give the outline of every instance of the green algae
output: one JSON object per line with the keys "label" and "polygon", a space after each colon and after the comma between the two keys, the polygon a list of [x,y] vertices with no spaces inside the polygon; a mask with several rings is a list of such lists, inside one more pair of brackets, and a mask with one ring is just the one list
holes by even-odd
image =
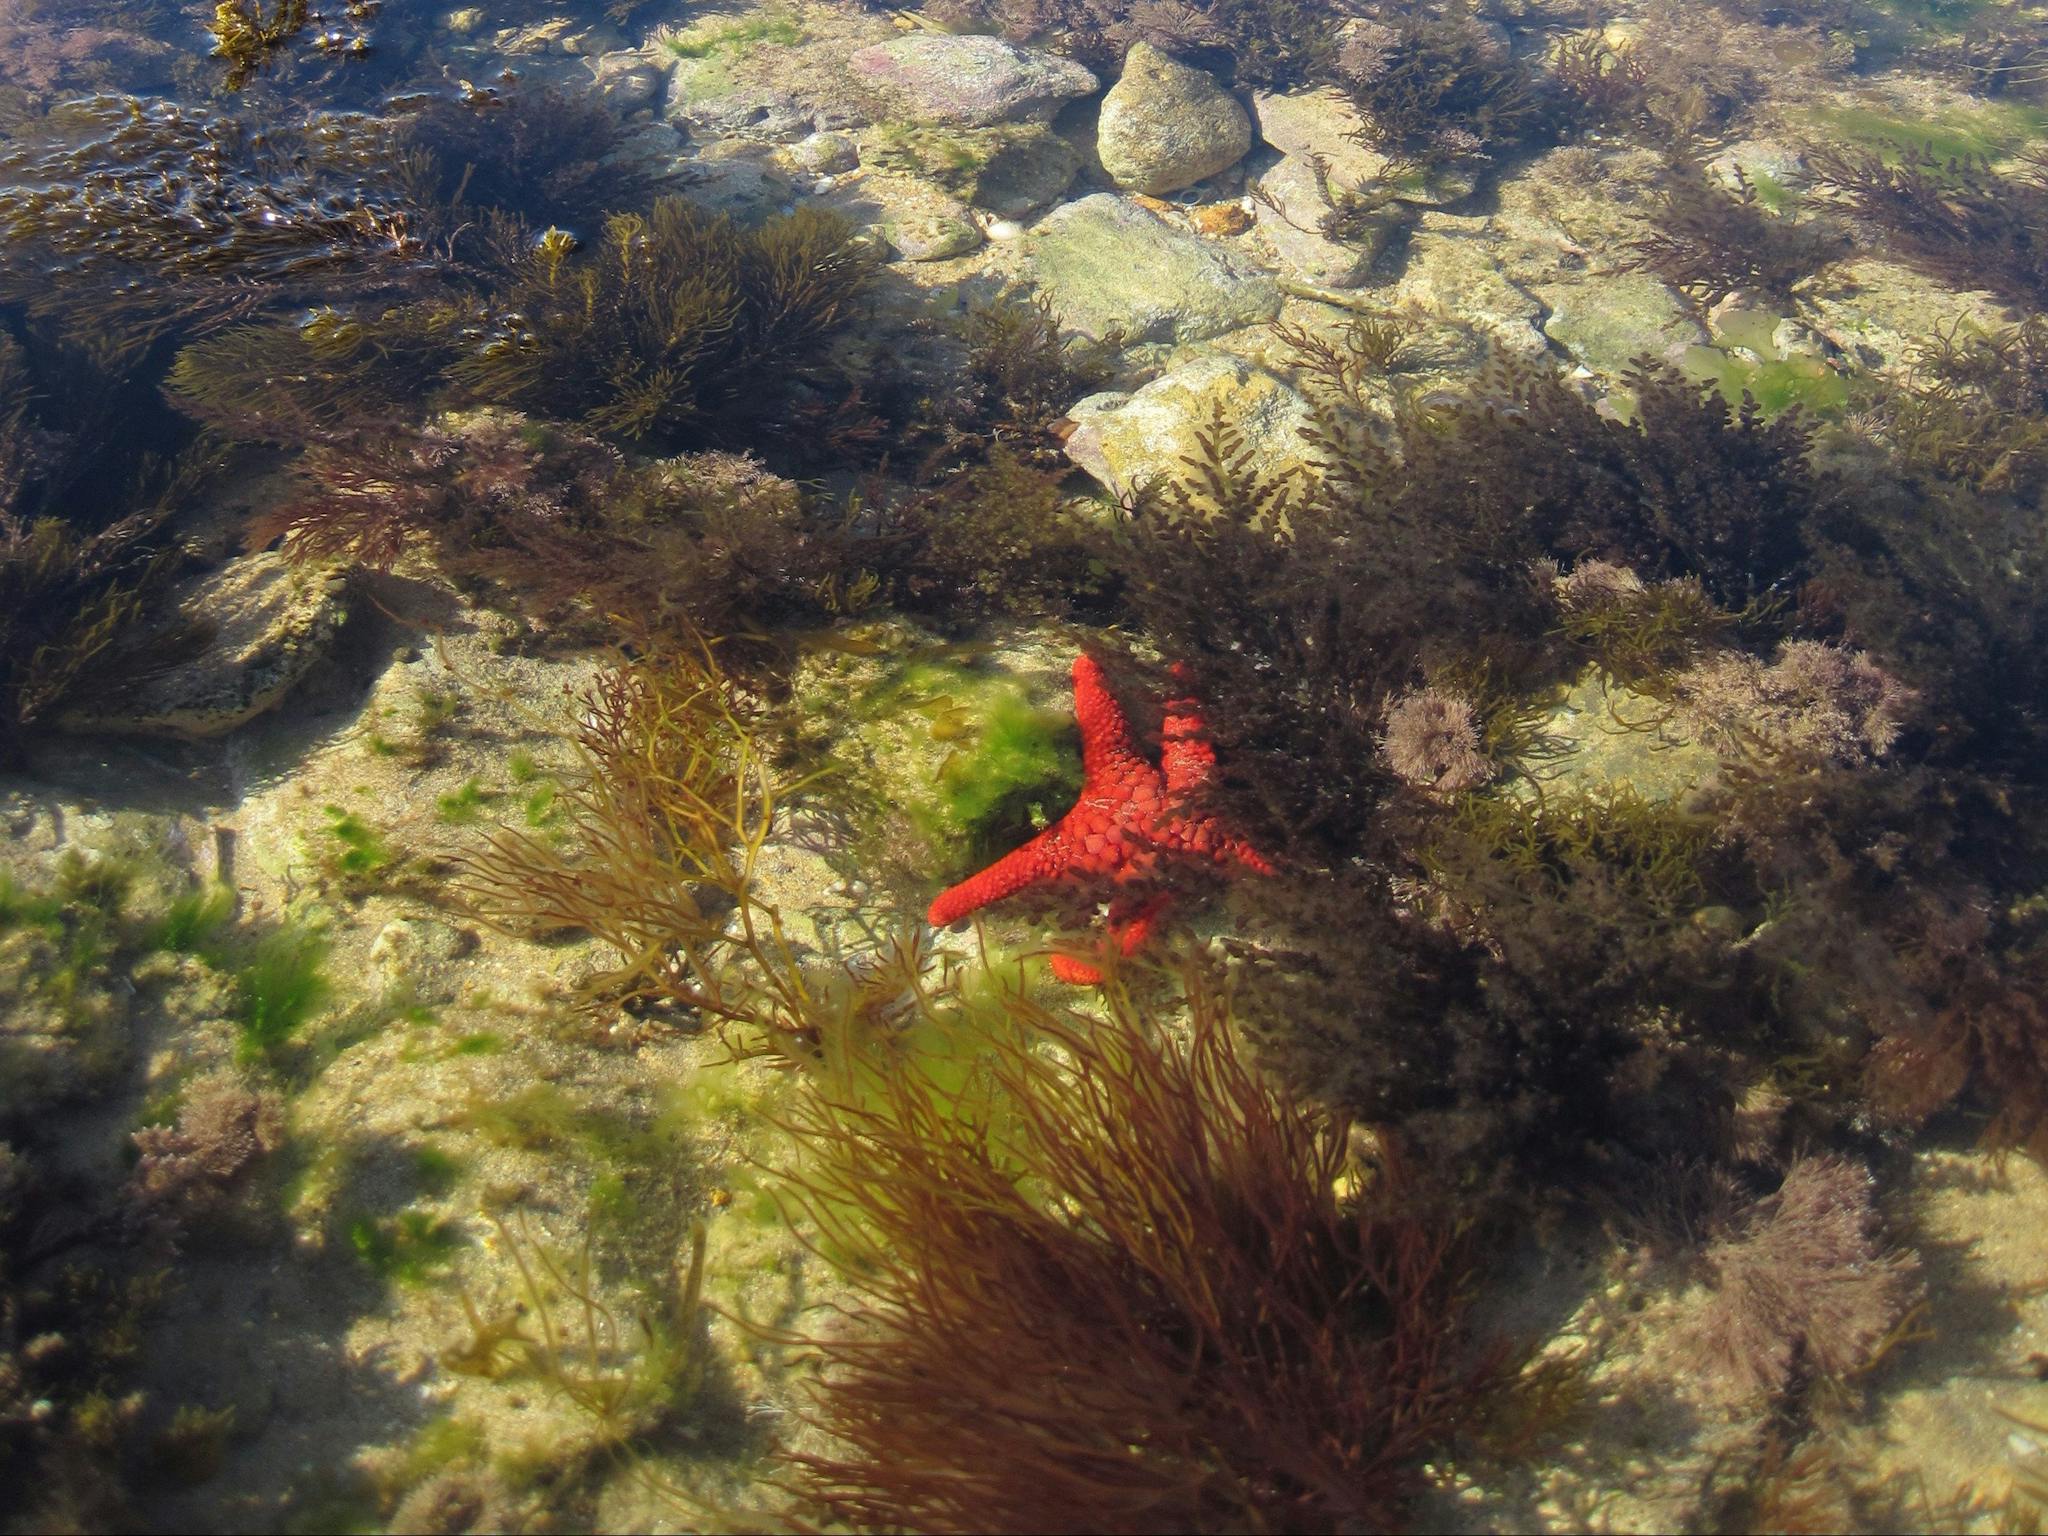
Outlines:
{"label": "green algae", "polygon": [[348,1224],[348,1243],[359,1259],[379,1277],[399,1285],[415,1286],[425,1284],[444,1275],[464,1241],[456,1224],[423,1208],[408,1208],[388,1217],[360,1217]]}
{"label": "green algae", "polygon": [[1903,148],[1923,153],[1942,163],[1951,160],[1996,159],[2019,150],[2048,133],[2048,110],[2020,103],[1988,103],[1978,109],[1952,111],[1930,120],[1902,118],[1867,108],[1843,107],[1817,109],[1810,120],[1836,137],[1857,146],[1879,150],[1891,162]]}
{"label": "green algae", "polygon": [[696,29],[667,31],[658,36],[656,46],[665,54],[677,60],[701,60],[721,52],[740,52],[760,43],[788,46],[801,42],[806,34],[796,23],[784,17],[763,15],[702,31]]}
{"label": "green algae", "polygon": [[331,945],[323,933],[287,924],[259,939],[235,969],[237,1021],[241,1032],[241,1058],[246,1061],[269,1057],[291,1041],[328,1001],[333,991],[323,969]]}
{"label": "green algae", "polygon": [[438,796],[435,803],[437,818],[445,825],[469,825],[478,820],[489,801],[495,798],[495,793],[484,789],[480,778],[472,776],[454,791]]}
{"label": "green algae", "polygon": [[1754,400],[1767,420],[1795,408],[1820,417],[1839,416],[1853,396],[1849,380],[1817,357],[1747,357],[1738,352],[1707,346],[1688,347],[1681,365],[1688,377],[1713,383],[1732,406],[1741,406],[1745,398]]}
{"label": "green algae", "polygon": [[217,933],[233,916],[236,899],[235,890],[220,881],[197,886],[174,897],[166,914],[151,932],[148,941],[152,948],[178,953],[205,953]]}
{"label": "green algae", "polygon": [[907,666],[867,694],[856,706],[862,718],[884,726],[867,743],[877,754],[876,770],[903,781],[893,786],[891,800],[946,873],[963,872],[999,854],[1057,817],[1078,793],[1081,782],[1077,733],[1069,710],[1039,704],[1024,678],[950,661],[918,661]]}

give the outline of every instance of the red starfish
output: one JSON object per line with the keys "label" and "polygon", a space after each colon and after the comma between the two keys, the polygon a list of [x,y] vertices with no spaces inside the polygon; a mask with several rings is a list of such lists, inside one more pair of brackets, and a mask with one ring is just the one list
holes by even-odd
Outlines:
{"label": "red starfish", "polygon": [[[984,870],[944,892],[929,907],[928,922],[940,928],[1028,887],[1059,882],[1107,882],[1118,888],[1111,900],[1108,923],[1123,955],[1131,954],[1144,943],[1174,894],[1160,887],[1162,861],[1178,856],[1219,865],[1239,864],[1265,875],[1274,868],[1250,843],[1197,803],[1216,764],[1195,699],[1167,700],[1162,729],[1161,763],[1157,769],[1135,751],[1125,715],[1107,689],[1099,664],[1083,653],[1072,664],[1076,716],[1081,731],[1084,785],[1074,806],[1059,821]],[[1095,966],[1057,954],[1050,961],[1055,977],[1074,984],[1094,984],[1103,978]]]}

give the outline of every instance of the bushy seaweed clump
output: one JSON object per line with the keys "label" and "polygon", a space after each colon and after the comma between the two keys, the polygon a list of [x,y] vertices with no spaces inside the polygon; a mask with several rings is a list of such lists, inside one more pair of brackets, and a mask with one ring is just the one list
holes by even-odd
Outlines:
{"label": "bushy seaweed clump", "polygon": [[5,142],[0,154],[0,227],[8,236],[0,268],[0,296],[35,315],[80,320],[83,330],[138,347],[172,326],[219,324],[314,283],[329,301],[348,291],[417,277],[430,265],[413,189],[420,162],[397,152],[389,129],[371,119],[336,114],[264,130],[203,108],[103,94],[62,103]]}
{"label": "bushy seaweed clump", "polygon": [[1690,1261],[1704,1283],[1682,1298],[1671,1319],[1670,1348],[1688,1364],[1688,1389],[1710,1403],[1753,1409],[1766,1403],[1779,1407],[1823,1384],[1839,1385],[1875,1362],[1919,1293],[1916,1260],[1882,1246],[1870,1172],[1851,1158],[1822,1152],[1800,1157],[1787,1167],[1776,1190],[1759,1198],[1721,1185],[1714,1175],[1696,1175],[1692,1182],[1712,1186],[1695,1198],[1706,1210],[1689,1222],[1706,1244]]}
{"label": "bushy seaweed clump", "polygon": [[176,398],[212,425],[237,437],[295,443],[307,432],[374,432],[432,399],[524,408],[599,434],[654,448],[768,441],[801,442],[811,454],[844,448],[872,425],[845,381],[809,373],[833,335],[846,324],[876,269],[876,256],[841,218],[807,209],[749,229],[667,197],[645,214],[615,214],[592,251],[559,227],[533,234],[507,215],[488,220],[489,259],[479,284],[388,307],[350,313],[325,307],[308,317],[233,328],[184,348],[169,380]]}
{"label": "bushy seaweed clump", "polygon": [[1940,281],[1961,288],[1985,288],[2018,305],[2038,308],[2048,303],[2048,172],[2037,159],[2010,173],[1994,171],[1987,160],[1964,157],[1944,160],[1926,148],[1899,145],[1893,154],[1874,149],[1828,148],[1815,151],[1808,162],[1815,181],[1839,195],[1855,216],[1873,228],[1887,254]]}
{"label": "bushy seaweed clump", "polygon": [[594,1002],[667,1009],[700,1026],[730,1029],[747,1048],[799,1040],[815,1025],[813,995],[783,936],[779,918],[753,894],[753,866],[794,786],[772,766],[758,730],[760,707],[724,672],[707,646],[654,655],[608,670],[581,699],[576,737],[584,769],[564,787],[562,828],[555,837],[506,828],[461,862],[450,893],[486,923],[523,934],[576,928],[603,942],[620,958],[617,967],[593,977],[585,991]]}
{"label": "bushy seaweed clump", "polygon": [[[663,198],[647,214],[615,214],[587,259],[573,260],[574,242],[554,229],[544,234],[498,298],[503,329],[457,359],[450,372],[457,389],[480,401],[531,408],[610,436],[671,447],[734,436],[739,422],[758,435],[778,424],[766,415],[771,408],[800,409],[801,372],[835,330],[848,321],[880,258],[842,218],[808,208],[748,230],[676,198]],[[833,400],[820,407],[815,424],[830,427]]]}
{"label": "bushy seaweed clump", "polygon": [[1174,1530],[1384,1528],[1397,1524],[1421,1455],[1455,1431],[1504,1381],[1459,1340],[1460,1272],[1450,1226],[1407,1206],[1398,1164],[1363,1170],[1361,1191],[1339,1195],[1348,1150],[1345,1122],[1269,1089],[1239,1056],[1221,1000],[1196,993],[1186,1040],[1165,1037],[1125,1002],[1087,1025],[1004,992],[967,1090],[945,1089],[916,1056],[849,1067],[806,1098],[791,1127],[808,1156],[793,1175],[797,1199],[863,1304],[840,1324],[807,1340],[823,1363],[810,1418],[829,1441],[788,1455],[802,1491],[836,1522],[905,1528]]}
{"label": "bushy seaweed clump", "polygon": [[1557,108],[1542,77],[1504,45],[1467,20],[1406,14],[1390,23],[1370,23],[1355,32],[1337,63],[1344,88],[1366,125],[1368,143],[1397,158],[1419,164],[1497,157],[1554,129]]}
{"label": "bushy seaweed clump", "polygon": [[214,54],[226,64],[225,88],[239,90],[267,61],[274,52],[288,44],[307,24],[310,17],[308,0],[279,0],[267,11],[262,0],[219,0],[209,29],[215,40]]}
{"label": "bushy seaweed clump", "polygon": [[1738,291],[1775,307],[1795,303],[1797,286],[1849,252],[1848,237],[1813,221],[1770,212],[1763,206],[1749,177],[1737,166],[1733,191],[1721,186],[1701,166],[1681,165],[1669,171],[1651,232],[1629,242],[1628,269],[1651,272],[1707,310]]}
{"label": "bushy seaweed clump", "polygon": [[2040,488],[2048,485],[2048,318],[2033,314],[2018,324],[1986,333],[1966,334],[1959,329],[1937,336],[1921,349],[1910,381],[1878,412],[1885,438],[1909,466],[1982,491],[2038,499]]}
{"label": "bushy seaweed clump", "polygon": [[1651,76],[1638,49],[1629,43],[1613,43],[1597,30],[1574,35],[1557,44],[1549,60],[1551,78],[1564,99],[1565,110],[1576,127],[1618,131],[1640,129],[1650,125]]}
{"label": "bushy seaweed clump", "polygon": [[[1108,557],[1128,583],[1128,603],[1163,651],[1191,665],[1209,700],[1225,774],[1276,845],[1317,846],[1320,857],[1345,856],[1371,840],[1371,812],[1385,784],[1374,768],[1384,706],[1430,665],[1484,658],[1494,691],[1509,697],[1556,676],[1555,609],[1536,562],[1608,561],[1657,584],[1690,577],[1709,607],[1741,610],[1789,592],[1809,564],[1808,533],[1835,493],[1808,463],[1806,430],[1793,413],[1772,421],[1663,371],[1641,370],[1630,379],[1640,403],[1633,421],[1611,420],[1547,371],[1497,364],[1482,392],[1447,403],[1403,407],[1399,456],[1380,448],[1357,414],[1339,358],[1305,354],[1329,468],[1307,480],[1261,481],[1225,422],[1207,434],[1207,460],[1157,506],[1140,507]],[[1217,603],[1210,573],[1228,569],[1244,600]]]}
{"label": "bushy seaweed clump", "polygon": [[744,455],[711,451],[634,464],[587,434],[535,421],[512,411],[447,412],[425,427],[348,430],[312,444],[293,470],[301,489],[252,522],[247,539],[257,547],[280,539],[287,556],[306,563],[340,559],[386,569],[409,551],[425,552],[449,581],[482,601],[520,615],[534,631],[564,640],[658,643],[704,629],[717,632],[823,614],[847,602],[845,574],[855,552],[846,530],[800,489]]}

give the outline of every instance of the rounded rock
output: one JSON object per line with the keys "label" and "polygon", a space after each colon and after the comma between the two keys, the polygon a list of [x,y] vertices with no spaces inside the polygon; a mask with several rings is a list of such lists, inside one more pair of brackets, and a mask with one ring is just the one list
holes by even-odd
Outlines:
{"label": "rounded rock", "polygon": [[999,122],[1049,119],[1066,100],[1093,93],[1100,83],[1088,69],[1058,55],[985,36],[920,33],[856,50],[847,63],[855,78],[900,95],[914,119],[949,126],[985,126]]}
{"label": "rounded rock", "polygon": [[1121,188],[1155,196],[1177,191],[1231,168],[1248,152],[1252,141],[1251,123],[1244,107],[1206,74],[1141,41],[1127,53],[1122,76],[1104,97],[1098,128],[1098,153],[1104,169]]}

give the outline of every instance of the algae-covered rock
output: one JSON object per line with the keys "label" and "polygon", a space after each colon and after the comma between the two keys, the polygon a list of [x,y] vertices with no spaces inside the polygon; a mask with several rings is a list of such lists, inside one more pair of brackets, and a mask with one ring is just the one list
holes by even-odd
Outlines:
{"label": "algae-covered rock", "polygon": [[1543,327],[1545,335],[1568,352],[1581,365],[1608,382],[1617,381],[1633,361],[1645,354],[1674,361],[1689,347],[1705,344],[1709,336],[1687,306],[1660,280],[1645,273],[1606,273],[1583,282],[1544,284],[1533,291],[1551,309]]}
{"label": "algae-covered rock", "polygon": [[794,188],[768,146],[741,141],[724,141],[710,145],[686,164],[691,202],[711,212],[727,214],[743,224],[757,224],[787,209]]}
{"label": "algae-covered rock", "polygon": [[652,104],[662,93],[673,61],[637,50],[619,50],[590,61],[594,91],[610,106],[621,111],[632,111]]}
{"label": "algae-covered rock", "polygon": [[1052,203],[1067,189],[1082,165],[1081,153],[1070,141],[1041,123],[1005,123],[980,128],[884,123],[862,137],[862,163],[871,169],[912,175],[936,183],[963,200],[1003,217],[1018,217]]}
{"label": "algae-covered rock", "polygon": [[1720,766],[1715,752],[1691,740],[1674,718],[1670,705],[1605,682],[1591,672],[1578,679],[1539,729],[1552,754],[1545,760],[1545,794],[1560,791],[1606,792],[1628,789],[1647,802],[1679,801],[1708,784]]}
{"label": "algae-covered rock", "polygon": [[1087,397],[1068,412],[1078,424],[1064,446],[1070,459],[1116,495],[1162,478],[1188,480],[1188,459],[1200,456],[1200,437],[1222,421],[1240,436],[1255,473],[1262,479],[1294,472],[1310,460],[1300,433],[1314,422],[1307,400],[1274,376],[1231,357],[1208,357],[1169,372],[1132,394],[1108,393]]}
{"label": "algae-covered rock", "polygon": [[295,569],[281,553],[249,555],[186,583],[177,596],[171,634],[193,632],[206,637],[203,648],[183,661],[134,677],[110,695],[80,702],[61,717],[64,728],[200,739],[222,735],[276,706],[329,650],[347,616],[343,585],[332,572]]}
{"label": "algae-covered rock", "polygon": [[1068,58],[987,36],[960,36],[923,32],[859,49],[846,62],[855,79],[895,95],[908,116],[934,123],[977,126],[1012,120],[1049,118],[1064,101],[1093,93],[1100,85],[1093,73]]}
{"label": "algae-covered rock", "polygon": [[1834,270],[1830,284],[1811,298],[1814,329],[1832,345],[1867,369],[1897,378],[1909,374],[1920,350],[1932,336],[1996,331],[2003,322],[1999,303],[1987,293],[1956,293],[1935,284],[1908,267],[1875,256],[1844,262]]}
{"label": "algae-covered rock", "polygon": [[968,207],[946,190],[920,178],[871,170],[857,177],[848,177],[819,193],[817,205],[839,213],[883,240],[898,259],[909,262],[941,261],[972,253],[985,242],[982,232]]}
{"label": "algae-covered rock", "polygon": [[1305,281],[1329,288],[1351,288],[1363,283],[1381,249],[1399,225],[1399,214],[1388,210],[1361,221],[1354,237],[1339,241],[1322,232],[1321,222],[1334,208],[1314,164],[1304,157],[1286,156],[1259,176],[1256,209],[1257,227],[1287,268]]}
{"label": "algae-covered rock", "polygon": [[786,142],[809,131],[851,128],[871,121],[872,93],[849,78],[844,63],[849,52],[890,33],[886,19],[854,8],[806,7],[799,11],[756,12],[737,16],[722,10],[700,14],[683,26],[659,31],[649,52],[674,60],[663,110],[665,116],[692,132]]}
{"label": "algae-covered rock", "polygon": [[1105,193],[1088,196],[1054,210],[1019,243],[1026,273],[1048,297],[1063,327],[1099,338],[1119,329],[1132,341],[1193,341],[1272,319],[1282,300],[1276,280],[1199,236],[1172,227],[1131,199]]}
{"label": "algae-covered rock", "polygon": [[1284,92],[1258,92],[1253,95],[1253,114],[1260,140],[1287,156],[1322,157],[1335,184],[1348,188],[1376,178],[1388,163],[1385,156],[1362,141],[1366,126],[1355,107],[1337,90],[1325,89]]}
{"label": "algae-covered rock", "polygon": [[1460,327],[1469,327],[1486,335],[1502,352],[1521,357],[1540,357],[1550,350],[1541,326],[1546,307],[1507,274],[1489,242],[1470,234],[1424,230],[1411,241],[1403,274],[1392,293],[1396,303],[1421,309]]}
{"label": "algae-covered rock", "polygon": [[1235,165],[1251,147],[1251,124],[1242,106],[1208,75],[1141,41],[1128,50],[1122,75],[1103,100],[1098,127],[1098,153],[1104,170],[1123,189],[1157,196],[1180,190]]}

